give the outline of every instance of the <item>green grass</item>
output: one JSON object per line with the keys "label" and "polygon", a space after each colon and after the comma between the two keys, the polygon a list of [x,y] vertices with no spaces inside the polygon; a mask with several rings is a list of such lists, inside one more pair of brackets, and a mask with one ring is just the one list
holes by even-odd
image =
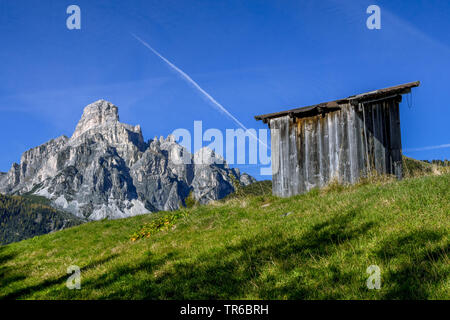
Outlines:
{"label": "green grass", "polygon": [[429,163],[411,158],[403,156],[403,173],[404,177],[415,177],[433,174],[446,173],[450,173],[450,167],[446,166],[446,167],[436,164]]}
{"label": "green grass", "polygon": [[[307,194],[283,199],[266,194],[240,197],[186,209],[172,228],[154,233],[148,238],[131,241],[131,236],[145,224],[166,214],[160,213],[119,220],[94,222],[0,247],[0,297],[8,299],[310,299],[450,299],[449,231],[450,227],[450,173],[441,175],[407,179],[399,182],[388,179],[361,183],[355,186],[340,187],[332,186],[323,190],[313,190]],[[79,265],[82,277],[80,290],[68,290],[65,285],[68,276],[65,271],[71,265]],[[366,285],[367,275],[366,270],[372,264],[381,268],[381,290],[369,290]]]}
{"label": "green grass", "polygon": [[237,188],[237,190],[233,193],[229,194],[223,201],[230,200],[228,199],[240,198],[248,196],[250,196],[267,195],[272,193],[272,181],[270,180],[264,180],[262,181],[258,181],[246,186]]}

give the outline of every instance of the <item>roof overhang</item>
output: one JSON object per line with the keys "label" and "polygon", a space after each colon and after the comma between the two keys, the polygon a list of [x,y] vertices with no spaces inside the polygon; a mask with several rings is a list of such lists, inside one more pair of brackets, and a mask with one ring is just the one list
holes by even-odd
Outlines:
{"label": "roof overhang", "polygon": [[418,87],[421,83],[417,81],[404,84],[368,92],[356,95],[350,96],[346,98],[322,103],[314,105],[273,113],[255,116],[255,120],[262,120],[265,124],[271,119],[289,115],[291,117],[308,117],[333,111],[340,110],[340,105],[349,103],[355,105],[359,103],[370,102],[394,98],[403,94],[409,93],[413,87]]}

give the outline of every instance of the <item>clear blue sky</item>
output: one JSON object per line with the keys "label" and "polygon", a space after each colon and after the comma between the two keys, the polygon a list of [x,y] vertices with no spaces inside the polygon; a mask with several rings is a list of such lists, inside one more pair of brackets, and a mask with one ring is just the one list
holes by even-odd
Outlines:
{"label": "clear blue sky", "polygon": [[[298,1],[226,0],[102,1],[60,0],[48,1],[0,0],[0,171],[8,171],[13,161],[18,162],[22,152],[60,135],[71,135],[85,105],[103,97],[118,106],[122,122],[141,125],[146,139],[171,133],[176,128],[193,129],[193,120],[203,120],[203,128],[236,128],[235,124],[214,108],[196,91],[172,71],[157,57],[129,34],[134,33],[187,73],[246,126],[257,129],[266,127],[252,116],[326,101],[397,84],[419,80],[423,85],[413,90],[411,109],[407,105],[405,97],[401,106],[401,125],[404,154],[420,159],[450,159],[450,147],[419,151],[406,151],[416,148],[449,144],[450,59],[450,1],[426,0],[352,1],[320,0]],[[375,3],[381,7],[381,30],[367,30],[366,25],[366,7]],[[81,7],[81,30],[67,30],[66,25],[66,9],[71,3]],[[241,169],[257,176],[257,168],[241,166]]]}

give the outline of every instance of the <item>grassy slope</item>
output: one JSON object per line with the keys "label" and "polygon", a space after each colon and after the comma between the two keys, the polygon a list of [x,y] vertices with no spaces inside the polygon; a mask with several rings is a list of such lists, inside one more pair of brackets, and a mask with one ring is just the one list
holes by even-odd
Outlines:
{"label": "grassy slope", "polygon": [[[348,187],[335,186],[322,191],[314,190],[305,195],[284,199],[265,195],[231,199],[210,205],[188,209],[189,215],[178,222],[174,230],[157,233],[150,238],[131,242],[130,235],[144,223],[162,214],[140,216],[121,220],[92,222],[58,232],[0,247],[0,298],[53,299],[95,299],[99,298],[128,299],[204,298],[331,299],[450,299],[449,227],[450,197],[450,174],[403,180],[399,182],[380,182]],[[81,290],[70,290],[65,287],[67,268],[70,264],[82,267]],[[381,290],[368,290],[366,286],[366,267],[375,264],[381,268]]]}

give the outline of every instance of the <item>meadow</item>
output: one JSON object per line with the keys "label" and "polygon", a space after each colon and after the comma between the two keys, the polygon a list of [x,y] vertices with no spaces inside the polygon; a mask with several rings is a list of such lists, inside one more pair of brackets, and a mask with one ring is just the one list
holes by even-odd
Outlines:
{"label": "meadow", "polygon": [[[202,206],[196,205],[173,212],[162,212],[117,220],[96,221],[0,247],[0,299],[450,299],[449,231],[450,227],[450,173],[441,172],[397,181],[388,177],[362,180],[358,185],[346,186],[332,184],[322,190],[314,189],[306,194],[287,198],[278,198],[270,195],[270,182],[260,182],[225,199]],[[67,269],[71,264],[81,268],[81,290],[66,288]],[[369,290],[366,284],[369,275],[365,270],[372,265],[379,266],[381,273],[381,289]],[[152,230],[137,237],[142,230]]]}

